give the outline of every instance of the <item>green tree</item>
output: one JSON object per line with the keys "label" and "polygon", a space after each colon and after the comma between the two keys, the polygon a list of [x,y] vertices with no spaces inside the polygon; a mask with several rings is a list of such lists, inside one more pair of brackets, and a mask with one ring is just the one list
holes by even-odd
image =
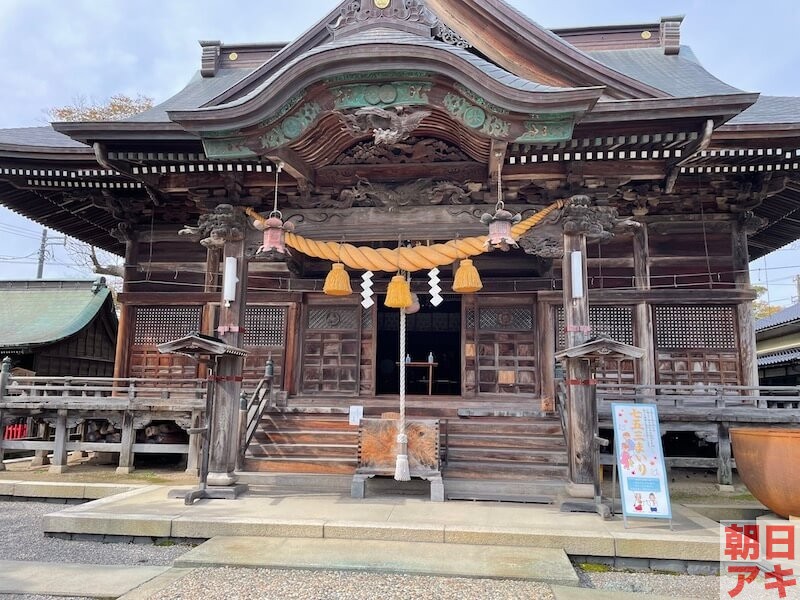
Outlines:
{"label": "green tree", "polygon": [[761,319],[770,316],[780,311],[784,307],[769,304],[766,300],[762,300],[762,296],[767,292],[766,286],[754,285],[750,288],[757,293],[757,298],[753,303],[753,308],[755,319]]}

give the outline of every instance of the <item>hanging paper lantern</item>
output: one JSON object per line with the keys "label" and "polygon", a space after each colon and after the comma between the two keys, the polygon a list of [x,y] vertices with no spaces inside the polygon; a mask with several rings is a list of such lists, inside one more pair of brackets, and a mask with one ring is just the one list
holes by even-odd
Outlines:
{"label": "hanging paper lantern", "polygon": [[352,290],[349,276],[342,263],[333,263],[332,268],[327,276],[324,284],[323,291],[326,295],[337,296],[344,296],[352,294]]}
{"label": "hanging paper lantern", "polygon": [[412,300],[412,304],[408,307],[402,310],[408,315],[413,314],[418,312],[421,308],[418,296],[415,292],[411,294]]}
{"label": "hanging paper lantern", "polygon": [[392,308],[396,308],[403,309],[411,306],[413,301],[410,289],[410,285],[404,276],[398,274],[393,277],[390,282],[387,291],[385,306]]}
{"label": "hanging paper lantern", "polygon": [[456,272],[453,284],[453,291],[457,293],[473,293],[479,291],[483,286],[478,272],[471,259],[462,259]]}

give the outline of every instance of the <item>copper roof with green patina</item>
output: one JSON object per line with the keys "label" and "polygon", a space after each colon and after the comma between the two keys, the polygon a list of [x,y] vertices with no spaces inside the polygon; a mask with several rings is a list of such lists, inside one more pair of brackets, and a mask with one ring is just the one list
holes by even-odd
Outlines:
{"label": "copper roof with green patina", "polygon": [[35,280],[31,281],[0,281],[0,351],[24,351],[30,348],[53,343],[71,336],[83,329],[103,308],[110,296],[110,291],[103,280],[93,281],[68,281]]}

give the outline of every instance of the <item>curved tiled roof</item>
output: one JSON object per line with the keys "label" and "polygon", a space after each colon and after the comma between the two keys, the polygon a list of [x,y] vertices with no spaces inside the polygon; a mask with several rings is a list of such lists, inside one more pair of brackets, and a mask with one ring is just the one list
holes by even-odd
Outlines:
{"label": "curved tiled roof", "polygon": [[174,110],[187,110],[199,108],[224,92],[252,72],[253,68],[238,68],[234,69],[221,69],[212,77],[201,77],[199,70],[185,87],[170,98],[146,111],[124,120],[130,122],[147,122],[151,123],[170,122],[167,111]]}
{"label": "curved tiled roof", "polygon": [[454,58],[467,62],[492,78],[506,86],[523,91],[532,92],[562,92],[573,88],[558,88],[527,80],[517,76],[469,51],[440,41],[389,28],[377,27],[341,39],[328,42],[315,47],[298,56],[273,73],[263,82],[247,94],[230,102],[207,108],[222,108],[241,104],[258,95],[280,76],[308,58],[326,52],[359,46],[387,44],[434,48],[450,54]]}
{"label": "curved tiled roof", "polygon": [[743,93],[742,91],[721,81],[702,67],[688,47],[682,46],[678,55],[665,55],[662,48],[643,48],[585,51],[588,55],[609,67],[624,74],[676,97],[695,97]]}
{"label": "curved tiled roof", "polygon": [[0,304],[3,308],[3,317],[0,321],[0,349],[25,348],[53,343],[73,335],[90,323],[110,298],[110,289],[103,284],[92,281],[59,281],[38,280],[34,281],[0,281]]}

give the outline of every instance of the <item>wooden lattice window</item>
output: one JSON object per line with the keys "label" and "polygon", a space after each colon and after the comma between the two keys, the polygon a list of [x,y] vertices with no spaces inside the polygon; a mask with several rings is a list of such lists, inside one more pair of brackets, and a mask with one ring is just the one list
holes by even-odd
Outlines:
{"label": "wooden lattice window", "polygon": [[675,385],[692,386],[722,384],[741,385],[740,360],[736,339],[734,308],[724,306],[656,306],[654,322],[658,367],[658,383],[664,385]]}
{"label": "wooden lattice window", "polygon": [[656,345],[658,349],[705,349],[732,350],[736,348],[735,321],[734,308],[724,306],[655,306],[654,318]]}
{"label": "wooden lattice window", "polygon": [[245,331],[242,343],[248,354],[244,361],[243,377],[249,390],[263,375],[266,362],[271,356],[273,362],[274,374],[274,385],[281,389],[284,385],[283,378],[285,359],[286,328],[288,316],[288,306],[255,305],[245,307],[244,320]]}
{"label": "wooden lattice window", "polygon": [[535,393],[537,388],[536,349],[533,330],[534,324],[534,312],[530,306],[507,306],[505,307],[482,307],[478,309],[477,354],[477,388],[480,393],[505,394]]}
{"label": "wooden lattice window", "polygon": [[464,396],[473,396],[477,390],[477,365],[476,334],[477,310],[474,306],[466,305],[471,299],[465,299],[465,304],[463,309],[464,329],[464,352],[465,364],[464,379],[462,383]]}
{"label": "wooden lattice window", "polygon": [[249,306],[245,309],[244,322],[245,333],[243,342],[245,346],[283,346],[285,342],[285,336],[287,312],[287,308],[280,306]]}
{"label": "wooden lattice window", "polygon": [[357,394],[359,390],[361,335],[360,331],[361,319],[358,308],[351,306],[312,306],[307,309],[306,330],[303,341],[303,364],[301,388],[304,393]]}
{"label": "wooden lattice window", "polygon": [[198,306],[160,306],[158,307],[137,307],[134,336],[134,345],[156,345],[179,338],[200,330],[202,308]]}
{"label": "wooden lattice window", "polygon": [[[633,320],[633,308],[629,306],[589,306],[589,320],[592,330],[591,335],[605,334],[618,341],[632,345],[634,341]],[[558,307],[556,313],[557,323],[556,327],[557,337],[557,348],[562,349],[566,348],[565,317],[563,307]]]}
{"label": "wooden lattice window", "polygon": [[158,344],[180,338],[201,329],[202,308],[198,306],[141,306],[135,308],[135,322],[133,334],[133,347],[130,355],[129,376],[135,378],[163,380],[163,385],[174,385],[176,380],[193,378],[197,376],[197,362],[188,357],[174,354],[160,354],[156,348]]}

